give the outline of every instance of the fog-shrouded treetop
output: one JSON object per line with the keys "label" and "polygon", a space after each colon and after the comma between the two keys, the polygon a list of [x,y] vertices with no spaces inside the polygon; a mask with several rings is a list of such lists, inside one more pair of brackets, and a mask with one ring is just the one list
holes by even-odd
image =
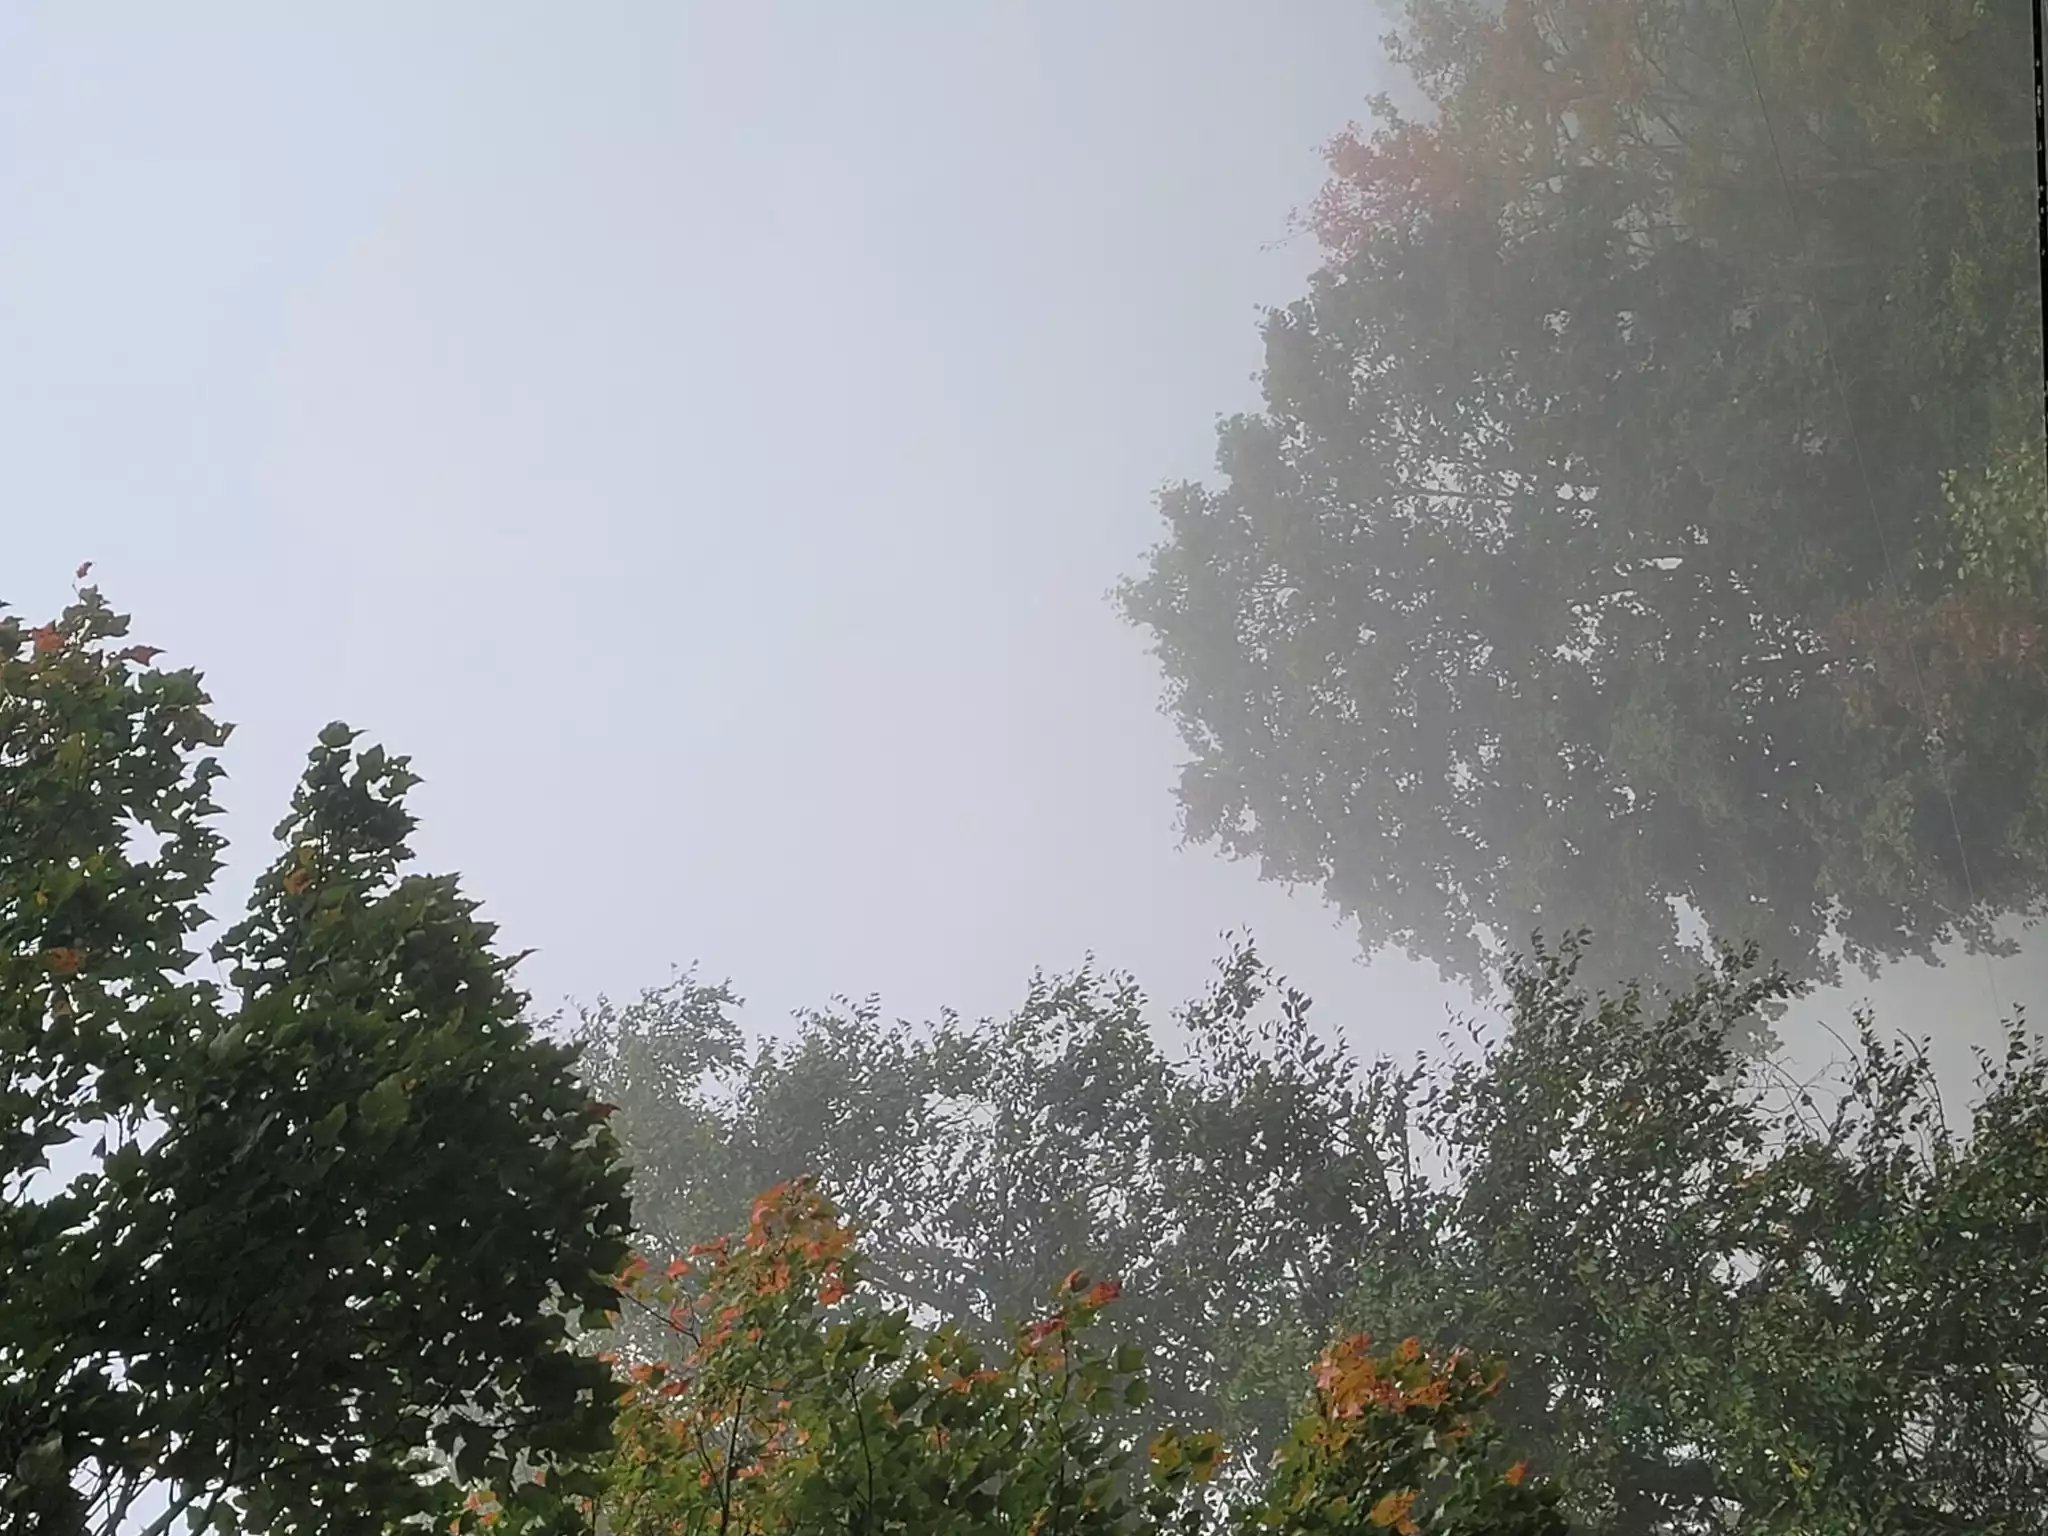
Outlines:
{"label": "fog-shrouded treetop", "polygon": [[[1557,1485],[1576,1529],[1602,1536],[1666,1536],[1726,1528],[1758,1533],[2034,1531],[2048,1502],[2048,1464],[2038,1438],[2039,1383],[2048,1376],[2048,1058],[2018,1025],[1984,1066],[1966,1135],[1919,1048],[1888,1033],[1917,1019],[1847,1020],[1836,1068],[1808,1083],[1734,1042],[1790,984],[1739,953],[1683,991],[1598,993],[1586,985],[1587,942],[1576,935],[1507,968],[1505,1028],[1455,1035],[1418,1065],[1363,1059],[1249,948],[1226,955],[1212,988],[1166,1024],[1129,979],[1102,970],[1035,979],[1011,1015],[904,1025],[863,1004],[810,1015],[790,1041],[748,1043],[733,1024],[730,989],[692,977],[584,1016],[592,1076],[618,1105],[644,1243],[657,1260],[742,1222],[756,1191],[813,1172],[858,1231],[866,1296],[999,1352],[1073,1266],[1119,1283],[1116,1325],[1146,1350],[1149,1398],[1129,1416],[1136,1431],[1216,1427],[1231,1453],[1221,1483],[1250,1499],[1300,1410],[1305,1362],[1350,1330],[1498,1357],[1507,1375],[1490,1411],[1516,1451]],[[627,1335],[649,1359],[663,1346],[658,1320],[628,1315]]]}
{"label": "fog-shrouded treetop", "polygon": [[1270,879],[1322,888],[1372,947],[1395,946],[1473,982],[1534,929],[1594,928],[1607,977],[1677,977],[1698,963],[1688,933],[1751,941],[1802,981],[1963,940],[1996,945],[2001,918],[2040,911],[2048,885],[2048,670],[2044,670],[2041,354],[2027,8],[1906,0],[1512,0],[1500,7],[1413,0],[1392,43],[1432,109],[1412,120],[1390,107],[1330,147],[1331,181],[1307,218],[1327,258],[1305,296],[1268,316],[1262,408],[1221,425],[1215,480],[1164,492],[1165,538],[1120,597],[1155,649],[1189,757],[1177,790],[1188,836],[1257,862]]}

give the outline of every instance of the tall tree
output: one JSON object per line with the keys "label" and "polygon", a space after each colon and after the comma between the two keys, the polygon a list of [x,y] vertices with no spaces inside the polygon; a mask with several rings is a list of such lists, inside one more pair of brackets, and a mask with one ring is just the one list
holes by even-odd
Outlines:
{"label": "tall tree", "polygon": [[2012,392],[2039,369],[2023,16],[2014,8],[1797,0],[1512,0],[1502,7],[1416,0],[1393,46],[1433,104],[1427,122],[1394,114],[1332,146],[1332,182],[1309,217],[1328,259],[1304,298],[1267,318],[1263,409],[1220,428],[1217,485],[1174,485],[1161,498],[1167,535],[1120,600],[1151,639],[1190,758],[1178,791],[1187,831],[1285,882],[1316,885],[1357,923],[1367,947],[1398,946],[1477,986],[1532,928],[1593,925],[1608,978],[1684,978],[1698,963],[1690,926],[1761,947],[1803,980],[1964,939],[1990,945],[2001,916],[2040,911],[2048,879],[2048,678],[2037,661],[2039,605],[1956,581],[1965,550],[1946,479],[2029,464],[2010,426]]}
{"label": "tall tree", "polygon": [[[755,1185],[815,1171],[860,1230],[865,1272],[880,1301],[1000,1345],[1071,1263],[1122,1281],[1119,1311],[1151,1349],[1153,1398],[1139,1424],[1215,1423],[1234,1448],[1231,1479],[1253,1476],[1290,1430],[1303,1365],[1328,1338],[1352,1329],[1499,1355],[1510,1371],[1494,1412],[1509,1437],[1557,1477],[1576,1525],[1605,1536],[1670,1536],[1703,1531],[2024,1532],[2048,1520],[2048,1457],[2037,1434],[2048,1354],[2048,1058],[2020,1032],[1987,1071],[1969,1135],[1950,1127],[1925,1060],[1864,1024],[1824,1082],[1789,1085],[1774,1062],[1730,1043],[1789,986],[1741,958],[1677,994],[1589,991],[1577,938],[1508,972],[1506,1030],[1459,1037],[1417,1068],[1356,1061],[1247,950],[1229,957],[1214,991],[1180,1016],[1180,1050],[1160,1049],[1134,987],[1099,973],[1036,982],[1013,1019],[888,1025],[871,1006],[811,1018],[788,1046],[744,1048],[717,989],[689,981],[634,1008],[594,1010],[592,1066],[613,1096],[640,1179],[636,1203],[660,1252],[713,1212],[737,1222]],[[706,1032],[731,1046],[719,1070],[698,1071]],[[686,1068],[665,1079],[620,1065],[657,1057]]]}
{"label": "tall tree", "polygon": [[[194,672],[155,670],[153,648],[122,644],[128,625],[89,587],[54,624],[0,623],[0,1362],[0,1528],[29,1533],[116,1532],[151,1487],[168,1501],[152,1533],[187,1515],[194,1529],[384,1533],[407,1521],[461,1519],[458,1483],[479,1478],[524,1489],[514,1513],[545,1525],[566,1522],[579,1460],[605,1448],[611,1405],[606,1372],[571,1345],[573,1317],[610,1304],[630,1217],[616,1144],[574,1072],[572,1051],[535,1036],[488,925],[450,879],[406,873],[408,765],[333,725],[322,733],[246,916],[211,948],[227,984],[208,978],[191,946],[219,865],[213,752],[225,739]],[[92,1137],[92,1157],[68,1179],[52,1169],[52,1154],[76,1163]]]}

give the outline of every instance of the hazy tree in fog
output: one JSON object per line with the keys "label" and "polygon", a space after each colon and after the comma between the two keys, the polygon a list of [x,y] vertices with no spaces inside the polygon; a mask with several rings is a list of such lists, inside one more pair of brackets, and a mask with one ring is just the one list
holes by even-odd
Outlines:
{"label": "hazy tree in fog", "polygon": [[2040,636],[2045,579],[2039,335],[2026,8],[1893,0],[1516,0],[1498,7],[1415,0],[1393,45],[1434,106],[1422,122],[1392,112],[1331,147],[1332,180],[1309,217],[1327,261],[1305,296],[1267,319],[1263,408],[1221,426],[1216,483],[1176,485],[1163,496],[1166,538],[1121,596],[1126,615],[1149,632],[1190,757],[1178,791],[1187,831],[1287,882],[1320,886],[1374,948],[1391,943],[1475,983],[1533,927],[1593,926],[1605,977],[1683,977],[1698,963],[1682,936],[1691,917],[1807,977],[1829,974],[1838,947],[1863,964],[1992,934],[2001,914],[2040,911],[2048,872],[2048,679]]}
{"label": "hazy tree in fog", "polygon": [[1232,1478],[1253,1478],[1296,1415],[1303,1362],[1345,1329],[1497,1354],[1510,1371],[1495,1412],[1510,1440],[1559,1481],[1582,1528],[1618,1536],[1704,1531],[2025,1531],[2048,1519],[2042,1412],[2048,1363],[2048,1061],[2020,1035],[1988,1071],[1968,1139],[1949,1126],[1924,1059],[1865,1030],[1826,1082],[1805,1088],[1729,1042],[1788,989],[1740,960],[1675,995],[1587,993],[1579,939],[1509,970],[1505,1032],[1457,1038],[1416,1069],[1358,1062],[1245,950],[1227,959],[1215,990],[1180,1016],[1182,1050],[1161,1050],[1130,984],[1095,972],[1036,982],[1013,1018],[906,1028],[866,1007],[811,1017],[790,1045],[744,1047],[719,990],[687,979],[630,1007],[592,1011],[593,1069],[617,1102],[653,1252],[738,1223],[754,1190],[815,1171],[857,1225],[877,1296],[1000,1345],[1002,1318],[1028,1318],[1070,1265],[1122,1281],[1118,1326],[1146,1347],[1155,1395],[1138,1424],[1219,1424],[1234,1449]]}
{"label": "hazy tree in fog", "polygon": [[1217,1423],[1233,1440],[1266,1445],[1292,1420],[1304,1360],[1331,1335],[1355,1275],[1398,1231],[1387,1174],[1401,1162],[1383,1106],[1395,1076],[1385,1065],[1363,1072],[1309,1027],[1305,1003],[1290,994],[1267,1007],[1274,982],[1247,949],[1227,960],[1215,990],[1177,1016],[1189,1046],[1185,1060],[1162,1052],[1132,981],[1093,970],[1034,980],[1015,1014],[972,1022],[949,1014],[927,1028],[886,1021],[873,1003],[806,1015],[793,1042],[746,1048],[730,1018],[731,993],[687,976],[624,1007],[604,1003],[584,1015],[588,1067],[601,1092],[621,1106],[620,1133],[636,1172],[636,1211],[651,1248],[672,1252],[736,1222],[755,1192],[804,1173],[819,1173],[863,1233],[868,1278],[881,1292],[929,1317],[953,1319],[996,1340],[1004,1323],[1033,1314],[1057,1278],[1075,1265],[1122,1281],[1121,1321],[1151,1350],[1152,1422]]}
{"label": "hazy tree in fog", "polygon": [[[461,1521],[459,1481],[492,1481],[518,1515],[550,1521],[581,1457],[605,1447],[612,1409],[608,1372],[569,1346],[577,1310],[611,1305],[629,1217],[616,1145],[571,1069],[571,1052],[534,1036],[491,932],[451,879],[406,873],[408,767],[335,725],[322,733],[246,916],[210,950],[227,984],[190,949],[219,867],[213,752],[225,739],[194,672],[154,670],[152,649],[121,644],[127,626],[88,588],[58,622],[34,629],[0,621],[0,1256],[0,1529],[36,1533],[115,1532],[151,1487],[169,1500],[152,1533],[185,1516],[219,1531],[384,1532],[406,1517]],[[90,1164],[66,1181],[50,1170],[52,1153],[73,1160],[97,1136]]]}

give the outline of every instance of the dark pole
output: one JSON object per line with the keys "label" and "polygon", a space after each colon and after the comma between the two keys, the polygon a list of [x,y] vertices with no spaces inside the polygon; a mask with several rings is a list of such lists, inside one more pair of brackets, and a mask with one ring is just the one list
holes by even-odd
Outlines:
{"label": "dark pole", "polygon": [[2042,287],[2043,379],[2043,407],[2044,451],[2048,451],[2048,93],[2044,93],[2043,9],[2048,0],[2035,0],[2032,7],[2035,135],[2037,182],[2037,218]]}

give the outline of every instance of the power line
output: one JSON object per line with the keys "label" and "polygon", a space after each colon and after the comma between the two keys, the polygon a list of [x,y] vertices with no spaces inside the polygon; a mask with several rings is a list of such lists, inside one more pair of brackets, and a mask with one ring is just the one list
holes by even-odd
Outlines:
{"label": "power line", "polygon": [[2042,357],[2044,453],[2048,453],[2048,96],[2044,96],[2043,9],[2048,0],[2035,0],[2032,10],[2032,28],[2035,144],[2037,184],[2037,235],[2041,269],[2042,307]]}

